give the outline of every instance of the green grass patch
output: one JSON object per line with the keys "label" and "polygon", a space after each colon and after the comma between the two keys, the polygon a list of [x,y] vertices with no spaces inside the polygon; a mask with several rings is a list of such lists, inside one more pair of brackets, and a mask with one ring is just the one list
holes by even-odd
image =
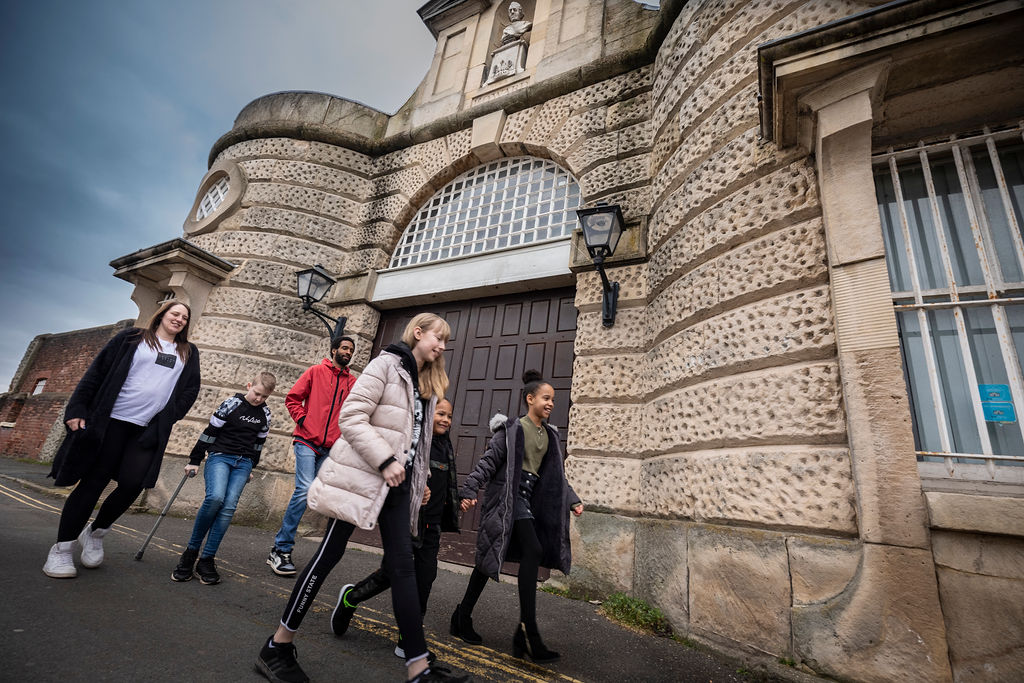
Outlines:
{"label": "green grass patch", "polygon": [[659,635],[666,636],[672,636],[672,629],[667,619],[661,611],[642,600],[631,597],[622,593],[614,593],[603,602],[601,610],[608,618],[623,625]]}
{"label": "green grass patch", "polygon": [[687,647],[693,649],[697,649],[698,645],[695,641],[685,636],[673,635],[672,638],[677,642]]}

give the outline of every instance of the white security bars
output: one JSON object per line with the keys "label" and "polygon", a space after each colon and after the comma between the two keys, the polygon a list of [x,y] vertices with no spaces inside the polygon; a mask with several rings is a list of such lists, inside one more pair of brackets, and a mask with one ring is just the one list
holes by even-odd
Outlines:
{"label": "white security bars", "polygon": [[995,132],[986,128],[982,134],[908,149],[890,149],[876,156],[875,183],[914,425],[915,444],[922,476],[1024,483],[1024,388],[1020,360],[1024,350],[1024,242],[1021,235],[1024,201],[1024,126]]}
{"label": "white security bars", "polygon": [[391,268],[434,262],[569,237],[576,224],[575,210],[580,206],[580,188],[568,172],[549,160],[527,157],[503,158],[475,168],[459,176],[438,192],[421,209],[406,231],[391,260]]}

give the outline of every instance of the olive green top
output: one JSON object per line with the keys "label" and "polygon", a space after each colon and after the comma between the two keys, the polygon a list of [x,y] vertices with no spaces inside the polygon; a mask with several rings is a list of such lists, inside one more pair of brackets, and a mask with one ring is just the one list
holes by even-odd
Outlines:
{"label": "olive green top", "polygon": [[539,470],[548,448],[548,432],[544,426],[539,427],[533,423],[529,416],[523,416],[520,421],[524,435],[524,453],[523,470],[539,475]]}

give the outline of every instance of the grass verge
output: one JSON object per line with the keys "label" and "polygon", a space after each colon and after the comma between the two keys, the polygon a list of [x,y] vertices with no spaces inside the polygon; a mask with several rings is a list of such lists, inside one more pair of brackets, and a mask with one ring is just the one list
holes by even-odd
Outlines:
{"label": "grass verge", "polygon": [[610,619],[622,625],[632,628],[662,636],[672,636],[673,632],[668,620],[660,610],[639,599],[631,597],[623,593],[614,593],[603,602],[600,611]]}

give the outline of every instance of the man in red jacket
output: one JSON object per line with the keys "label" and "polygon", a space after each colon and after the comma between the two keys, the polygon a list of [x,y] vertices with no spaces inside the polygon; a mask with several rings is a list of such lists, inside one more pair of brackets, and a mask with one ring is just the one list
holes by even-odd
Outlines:
{"label": "man in red jacket", "polygon": [[355,381],[347,366],[354,352],[355,344],[352,338],[345,336],[332,340],[331,360],[324,359],[321,364],[308,368],[287,394],[285,404],[296,426],[292,436],[295,456],[295,487],[267,561],[274,573],[281,576],[294,576],[296,572],[291,556],[298,524],[305,511],[308,489],[332,445],[340,436],[338,417],[341,405]]}

